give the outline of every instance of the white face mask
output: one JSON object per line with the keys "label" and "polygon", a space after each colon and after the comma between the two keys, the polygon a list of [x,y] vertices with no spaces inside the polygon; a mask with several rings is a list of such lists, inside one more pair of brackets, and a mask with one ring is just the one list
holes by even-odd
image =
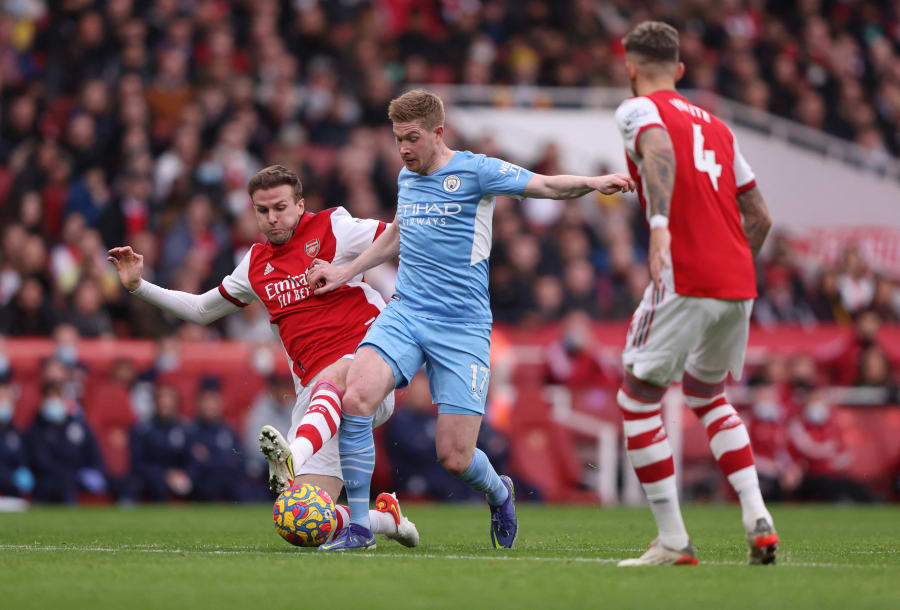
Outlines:
{"label": "white face mask", "polygon": [[48,398],[42,403],[41,412],[45,419],[53,423],[59,423],[65,420],[67,413],[66,403],[61,398]]}
{"label": "white face mask", "polygon": [[780,413],[780,408],[777,403],[770,401],[765,401],[754,404],[753,408],[753,415],[758,419],[764,421],[777,421]]}
{"label": "white face mask", "polygon": [[815,425],[823,425],[829,418],[830,414],[830,410],[827,404],[816,402],[818,403],[812,403],[806,406],[804,412],[805,418],[811,423]]}
{"label": "white face mask", "polygon": [[8,400],[0,401],[0,424],[4,424],[9,422],[12,419],[14,411],[13,403]]}

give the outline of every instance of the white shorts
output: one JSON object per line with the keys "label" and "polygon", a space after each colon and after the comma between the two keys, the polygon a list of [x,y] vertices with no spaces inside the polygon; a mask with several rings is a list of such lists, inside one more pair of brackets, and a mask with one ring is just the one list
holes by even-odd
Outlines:
{"label": "white shorts", "polygon": [[674,294],[670,275],[658,291],[651,285],[646,289],[642,300],[632,317],[623,354],[623,364],[630,373],[639,379],[655,385],[665,386],[680,379],[686,369],[693,377],[707,383],[717,383],[723,380],[730,371],[735,379],[740,379],[746,350],[753,299],[731,300],[692,297]]}
{"label": "white shorts", "polygon": [[[339,430],[333,437],[323,444],[320,450],[313,455],[294,475],[310,474],[330,476],[343,480],[339,451]],[[300,385],[295,377],[295,389],[297,393],[297,398],[292,413],[292,421],[287,440],[290,444],[295,438],[297,430],[309,404],[312,390],[321,375],[321,372],[305,386]],[[392,390],[378,406],[374,416],[373,427],[377,427],[386,422],[392,414],[394,409],[394,393]],[[342,358],[354,358],[351,354]]]}

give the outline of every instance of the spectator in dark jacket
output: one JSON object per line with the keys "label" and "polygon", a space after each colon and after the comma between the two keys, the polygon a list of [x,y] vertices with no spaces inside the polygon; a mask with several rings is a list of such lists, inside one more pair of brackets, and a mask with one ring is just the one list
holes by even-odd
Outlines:
{"label": "spectator in dark jacket", "polygon": [[60,387],[56,383],[48,382],[43,385],[41,407],[25,439],[30,465],[35,477],[34,499],[39,502],[76,503],[79,490],[97,494],[105,492],[107,487],[102,459],[95,437],[75,404],[63,397]]}
{"label": "spectator in dark jacket", "polygon": [[12,376],[10,368],[0,363],[0,396],[0,496],[20,496],[30,493],[33,488],[34,482],[33,476],[27,466],[27,456],[25,452],[23,440],[12,422],[15,411],[15,392],[11,382]]}
{"label": "spectator in dark jacket", "polygon": [[203,501],[238,500],[243,488],[243,469],[240,445],[237,435],[222,418],[223,404],[220,381],[213,377],[206,377],[201,382],[201,386],[197,396],[196,418],[189,428],[188,435],[189,448],[188,471],[194,486],[194,498]]}
{"label": "spectator in dark jacket", "polygon": [[186,471],[188,459],[188,449],[187,426],[179,420],[179,396],[176,388],[168,385],[157,385],[154,395],[154,412],[151,418],[134,426],[130,435],[131,461],[131,471],[141,497],[151,501],[165,501],[171,496],[186,496],[192,489],[192,482]]}

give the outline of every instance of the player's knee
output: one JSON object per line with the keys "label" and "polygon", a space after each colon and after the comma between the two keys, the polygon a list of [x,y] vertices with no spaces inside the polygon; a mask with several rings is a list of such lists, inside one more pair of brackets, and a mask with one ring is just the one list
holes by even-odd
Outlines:
{"label": "player's knee", "polygon": [[374,414],[377,404],[369,394],[354,386],[351,386],[346,389],[342,402],[342,412],[352,415],[370,416]]}
{"label": "player's knee", "polygon": [[454,449],[447,449],[442,451],[439,447],[437,457],[442,466],[451,474],[457,477],[461,476],[470,466],[473,456],[469,453]]}

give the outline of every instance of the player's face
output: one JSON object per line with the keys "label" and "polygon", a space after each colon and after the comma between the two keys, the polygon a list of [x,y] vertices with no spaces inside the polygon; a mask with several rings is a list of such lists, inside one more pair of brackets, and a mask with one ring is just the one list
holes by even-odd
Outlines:
{"label": "player's face", "polygon": [[443,132],[443,127],[439,126],[430,131],[416,121],[411,122],[393,123],[393,130],[399,153],[405,166],[410,171],[425,174],[433,161]]}
{"label": "player's face", "polygon": [[273,188],[255,191],[252,198],[255,213],[259,228],[272,244],[282,244],[289,241],[305,209],[305,203],[303,198],[294,202],[292,186],[288,185],[281,185]]}

